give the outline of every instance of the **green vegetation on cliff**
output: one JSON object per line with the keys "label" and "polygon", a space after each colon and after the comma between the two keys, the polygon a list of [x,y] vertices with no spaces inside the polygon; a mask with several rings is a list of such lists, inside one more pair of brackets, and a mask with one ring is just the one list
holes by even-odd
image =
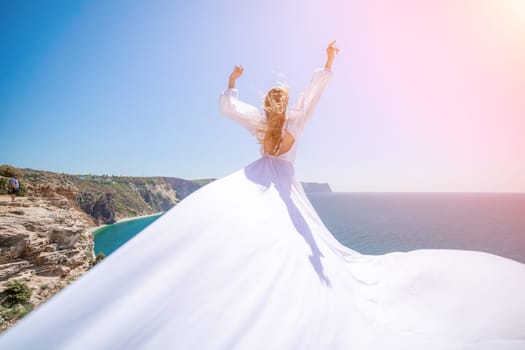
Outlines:
{"label": "green vegetation on cliff", "polygon": [[0,294],[0,327],[2,327],[6,324],[21,318],[31,311],[35,306],[29,301],[32,293],[32,290],[24,283],[16,280],[7,282],[4,289]]}

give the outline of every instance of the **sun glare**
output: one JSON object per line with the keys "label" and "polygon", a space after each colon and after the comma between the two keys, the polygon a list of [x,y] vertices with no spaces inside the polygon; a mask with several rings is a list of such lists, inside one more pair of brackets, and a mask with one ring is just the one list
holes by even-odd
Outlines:
{"label": "sun glare", "polygon": [[525,30],[525,0],[493,0],[488,2],[490,3],[489,9],[494,16],[499,20],[501,25],[505,26],[507,29],[516,30],[523,33]]}
{"label": "sun glare", "polygon": [[513,55],[521,58],[525,57],[525,0],[487,0],[483,2],[474,2],[472,10],[476,8],[483,10],[483,17],[490,26],[490,30],[495,37],[486,39],[491,40],[495,39],[499,45],[511,51]]}

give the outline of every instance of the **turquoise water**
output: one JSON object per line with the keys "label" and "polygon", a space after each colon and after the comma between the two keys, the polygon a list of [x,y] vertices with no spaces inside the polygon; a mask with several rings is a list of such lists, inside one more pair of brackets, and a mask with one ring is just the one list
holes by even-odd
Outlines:
{"label": "turquoise water", "polygon": [[[364,254],[382,254],[395,251],[404,251],[429,248],[462,249],[484,251],[517,260],[525,263],[525,194],[461,193],[314,193],[307,196],[331,233],[343,244]],[[159,215],[106,226],[95,234],[95,253],[102,252],[108,255],[159,217]]]}
{"label": "turquoise water", "polygon": [[162,214],[158,215],[135,219],[105,226],[94,232],[94,242],[95,244],[94,249],[96,255],[101,252],[107,256],[117,249],[119,247],[161,216]]}

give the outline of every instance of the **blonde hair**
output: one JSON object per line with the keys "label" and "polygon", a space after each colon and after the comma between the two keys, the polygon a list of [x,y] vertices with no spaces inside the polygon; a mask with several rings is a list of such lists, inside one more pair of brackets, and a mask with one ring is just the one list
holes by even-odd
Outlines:
{"label": "blonde hair", "polygon": [[277,86],[270,89],[264,96],[263,109],[265,110],[266,118],[264,122],[264,126],[258,129],[257,129],[259,136],[257,141],[261,144],[269,144],[271,149],[270,154],[275,155],[282,141],[282,129],[286,121],[286,110],[288,105],[289,97],[288,87],[284,86]]}

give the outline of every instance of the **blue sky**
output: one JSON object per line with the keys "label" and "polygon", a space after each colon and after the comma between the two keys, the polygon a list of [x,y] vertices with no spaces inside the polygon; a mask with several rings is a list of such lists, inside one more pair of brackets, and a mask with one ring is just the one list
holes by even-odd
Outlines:
{"label": "blue sky", "polygon": [[[427,45],[426,36],[436,44],[443,19],[455,15],[457,29],[469,36],[476,24],[466,26],[453,2],[436,12],[406,0],[393,11],[387,11],[381,1],[185,1],[5,1],[0,1],[0,135],[3,145],[0,163],[72,174],[104,174],[142,176],[172,176],[190,179],[225,176],[258,158],[258,145],[244,129],[218,114],[218,97],[234,64],[244,64],[246,73],[237,81],[241,99],[258,106],[265,90],[284,78],[291,86],[292,102],[310,78],[312,71],[324,64],[326,45],[336,38],[341,51],[334,64],[334,76],[300,142],[296,166],[299,181],[329,182],[335,191],[525,191],[525,167],[518,161],[522,145],[518,131],[525,124],[517,117],[525,110],[516,93],[524,80],[505,80],[496,68],[490,81],[480,80],[487,89],[474,95],[468,87],[481,85],[475,70],[461,76],[461,70],[434,69],[435,55],[418,54],[415,61],[424,63],[399,75],[407,66],[402,64],[414,57],[414,41],[425,49],[453,54],[464,61],[486,47],[473,45],[465,51],[447,43]],[[437,100],[428,98],[442,93],[441,100],[457,101],[458,71],[465,98],[446,111],[448,127],[461,118],[456,134],[442,127],[441,115],[421,112]],[[478,106],[485,94],[491,95],[494,81],[504,85],[509,93],[490,103],[490,111],[497,110],[498,103],[512,106],[503,117]],[[462,108],[469,103],[476,104],[476,120],[488,120],[476,138],[461,128],[470,124]],[[522,58],[522,45],[509,39],[504,48],[512,59]],[[489,155],[481,150],[488,143],[498,150]],[[494,135],[492,124],[495,120],[505,130]],[[494,56],[494,67],[502,66],[503,56]],[[428,1],[438,7],[445,2]],[[428,74],[422,84],[421,73]],[[422,35],[415,38],[414,29]],[[505,29],[512,34],[518,29]]]}

